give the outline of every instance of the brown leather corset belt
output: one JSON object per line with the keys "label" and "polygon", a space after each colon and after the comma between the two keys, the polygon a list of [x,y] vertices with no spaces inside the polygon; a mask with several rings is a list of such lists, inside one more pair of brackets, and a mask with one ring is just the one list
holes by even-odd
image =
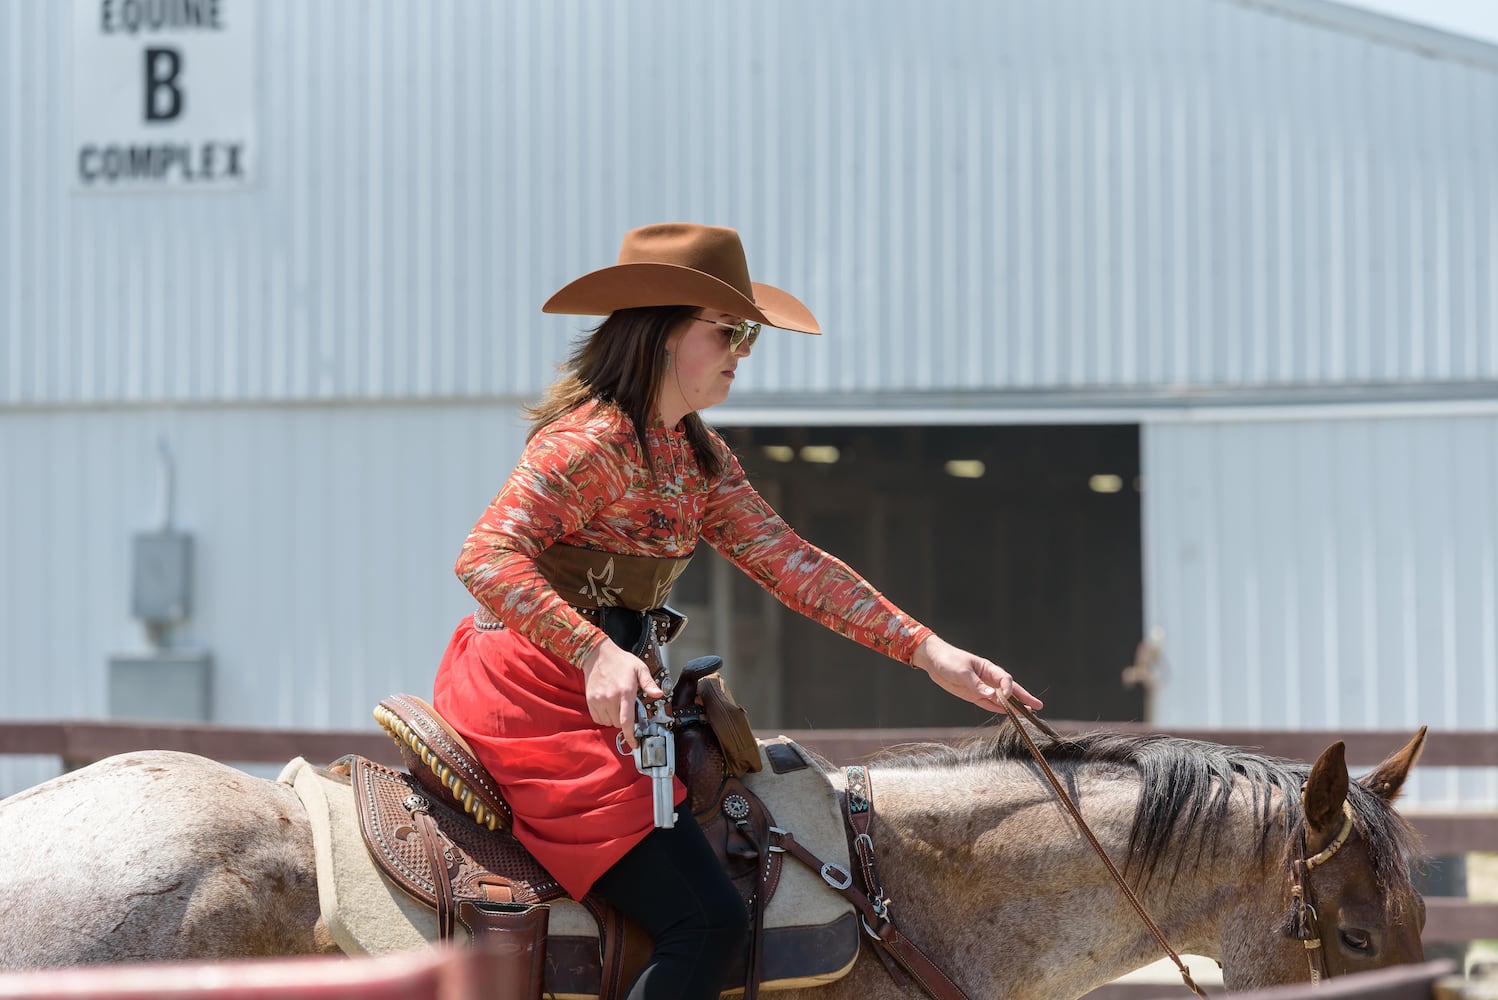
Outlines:
{"label": "brown leather corset belt", "polygon": [[[603,608],[573,607],[574,611],[600,628],[620,647],[640,654],[645,640],[652,639],[657,646],[667,645],[678,636],[689,619],[672,608],[664,606],[641,612],[619,607]],[[481,606],[474,611],[474,627],[483,631],[503,630],[506,626],[485,607]],[[649,632],[644,631],[648,622]]]}

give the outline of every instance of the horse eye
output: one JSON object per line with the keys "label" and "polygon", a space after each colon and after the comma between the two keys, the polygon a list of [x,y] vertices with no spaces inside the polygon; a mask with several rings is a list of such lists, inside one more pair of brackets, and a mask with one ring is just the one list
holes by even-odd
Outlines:
{"label": "horse eye", "polygon": [[1357,951],[1368,951],[1371,946],[1370,935],[1365,931],[1357,929],[1344,929],[1339,932],[1343,944],[1350,949]]}

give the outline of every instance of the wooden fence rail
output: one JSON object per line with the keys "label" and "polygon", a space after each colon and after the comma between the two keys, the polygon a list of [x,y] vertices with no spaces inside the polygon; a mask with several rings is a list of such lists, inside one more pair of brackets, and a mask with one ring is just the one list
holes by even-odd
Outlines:
{"label": "wooden fence rail", "polygon": [[[0,754],[54,754],[70,766],[133,750],[164,749],[184,751],[231,763],[283,763],[297,755],[321,763],[355,752],[386,763],[400,763],[394,743],[379,730],[287,730],[196,724],[83,721],[11,721],[0,727]],[[1170,729],[1173,735],[1248,748],[1292,760],[1311,761],[1334,740],[1344,740],[1350,764],[1371,767],[1408,742],[1411,732],[1388,730],[1333,731],[1217,729]],[[859,729],[787,730],[785,734],[832,761],[851,764],[889,747],[916,742],[955,742],[974,736],[974,729],[915,728],[911,729]],[[1498,850],[1498,811],[1490,803],[1483,812],[1407,812],[1432,856]],[[1474,901],[1459,897],[1427,897],[1426,943],[1455,943],[1498,938],[1498,901]],[[1429,734],[1419,765],[1426,767],[1498,767],[1498,733],[1483,731],[1436,731]],[[1079,732],[1106,726],[1110,731],[1146,733],[1160,730],[1143,724],[1054,722],[1061,732]]]}
{"label": "wooden fence rail", "polygon": [[[382,760],[397,761],[391,740],[377,729],[343,730],[298,730],[183,723],[80,720],[10,720],[0,727],[0,754],[51,754],[67,759],[93,759],[138,749],[177,749],[237,762],[282,762],[299,755],[311,760],[329,759],[351,751]],[[1254,749],[1293,760],[1312,761],[1330,743],[1341,738],[1347,745],[1347,759],[1355,766],[1376,764],[1407,742],[1413,732],[1402,730],[1361,730],[1351,731],[1170,728],[1171,735]],[[850,763],[889,747],[915,742],[956,742],[982,732],[971,728],[789,729],[783,733],[834,761]],[[1419,764],[1423,767],[1498,767],[1498,732],[1475,730],[1431,731]],[[1065,734],[1102,728],[1120,733],[1151,733],[1165,730],[1136,722],[1081,723],[1061,721],[1049,723]]]}

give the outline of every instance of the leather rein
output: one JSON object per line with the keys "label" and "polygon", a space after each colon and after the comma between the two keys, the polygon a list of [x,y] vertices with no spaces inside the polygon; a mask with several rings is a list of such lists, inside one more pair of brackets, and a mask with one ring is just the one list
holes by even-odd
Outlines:
{"label": "leather rein", "polygon": [[1158,943],[1175,965],[1186,987],[1199,997],[1205,998],[1206,994],[1193,980],[1187,968],[1122,876],[1082,817],[1078,808],[1068,795],[1031,737],[1015,715],[1021,715],[1053,740],[1062,741],[1062,737],[1046,724],[1042,722],[1026,707],[1002,691],[1000,694],[1014,728],[1021,737],[1061,803],[1072,817],[1081,832],[1093,848],[1124,895]]}
{"label": "leather rein", "polygon": [[[859,913],[864,930],[879,947],[874,950],[893,978],[897,967],[904,970],[932,1000],[968,1000],[967,995],[895,925],[888,899],[878,875],[870,829],[873,812],[871,776],[864,766],[845,767],[844,817],[858,859],[863,888],[854,887],[851,874],[840,865],[823,861],[798,843],[790,832],[771,826],[771,851],[785,851],[821,875],[825,883],[851,901]],[[1058,797],[1164,951],[1172,958],[1188,988],[1201,998],[1206,996],[1110,860],[1024,727],[1015,720],[1015,726]],[[1004,696],[1011,718],[1018,712],[1048,736],[1059,741],[1063,738],[1033,715],[1028,708]]]}
{"label": "leather rein", "polygon": [[[871,775],[864,766],[845,767],[844,817],[857,858],[862,887],[854,887],[852,874],[840,864],[825,862],[797,842],[791,832],[771,826],[771,851],[788,853],[820,875],[826,884],[852,902],[859,913],[862,927],[878,947],[874,950],[892,977],[897,977],[897,967],[911,977],[932,1000],[970,1000],[964,992],[895,925],[887,896],[878,875],[870,829],[873,812]],[[1207,996],[1115,866],[1018,717],[1022,717],[1058,743],[1065,738],[1007,694],[1001,696],[1011,721],[1056,795],[1153,937],[1174,963],[1186,987],[1199,997]],[[1313,985],[1330,976],[1326,964],[1319,918],[1308,885],[1309,872],[1327,862],[1347,842],[1354,827],[1352,809],[1344,802],[1345,821],[1337,836],[1323,851],[1294,862],[1292,889],[1292,932],[1305,944]]]}
{"label": "leather rein", "polygon": [[[1062,741],[1062,737],[1033,714],[1030,709],[1004,694],[1002,699],[1009,714],[1005,717],[1011,721],[1060,801],[1070,814],[1159,945],[1173,961],[1187,988],[1200,997],[1207,996],[1193,980],[1183,962],[1139,901],[1084,820],[1029,734],[1015,716],[1020,715],[1052,739]],[[1348,840],[1354,827],[1351,805],[1343,801],[1344,822],[1338,834],[1326,848],[1314,855],[1295,861],[1293,865],[1291,926],[1293,935],[1302,941],[1306,950],[1312,986],[1319,985],[1322,978],[1331,978],[1325,959],[1319,915],[1315,908],[1308,881],[1309,873],[1332,858]]]}

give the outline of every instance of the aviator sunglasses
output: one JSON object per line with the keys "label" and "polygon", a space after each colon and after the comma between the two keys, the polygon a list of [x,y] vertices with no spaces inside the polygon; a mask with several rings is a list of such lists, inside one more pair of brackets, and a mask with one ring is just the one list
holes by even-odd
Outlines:
{"label": "aviator sunglasses", "polygon": [[752,349],[761,330],[761,323],[752,323],[746,320],[733,324],[713,320],[702,317],[694,317],[695,321],[707,323],[717,326],[723,329],[733,331],[729,338],[728,345],[730,352],[736,352],[741,346],[747,349]]}

